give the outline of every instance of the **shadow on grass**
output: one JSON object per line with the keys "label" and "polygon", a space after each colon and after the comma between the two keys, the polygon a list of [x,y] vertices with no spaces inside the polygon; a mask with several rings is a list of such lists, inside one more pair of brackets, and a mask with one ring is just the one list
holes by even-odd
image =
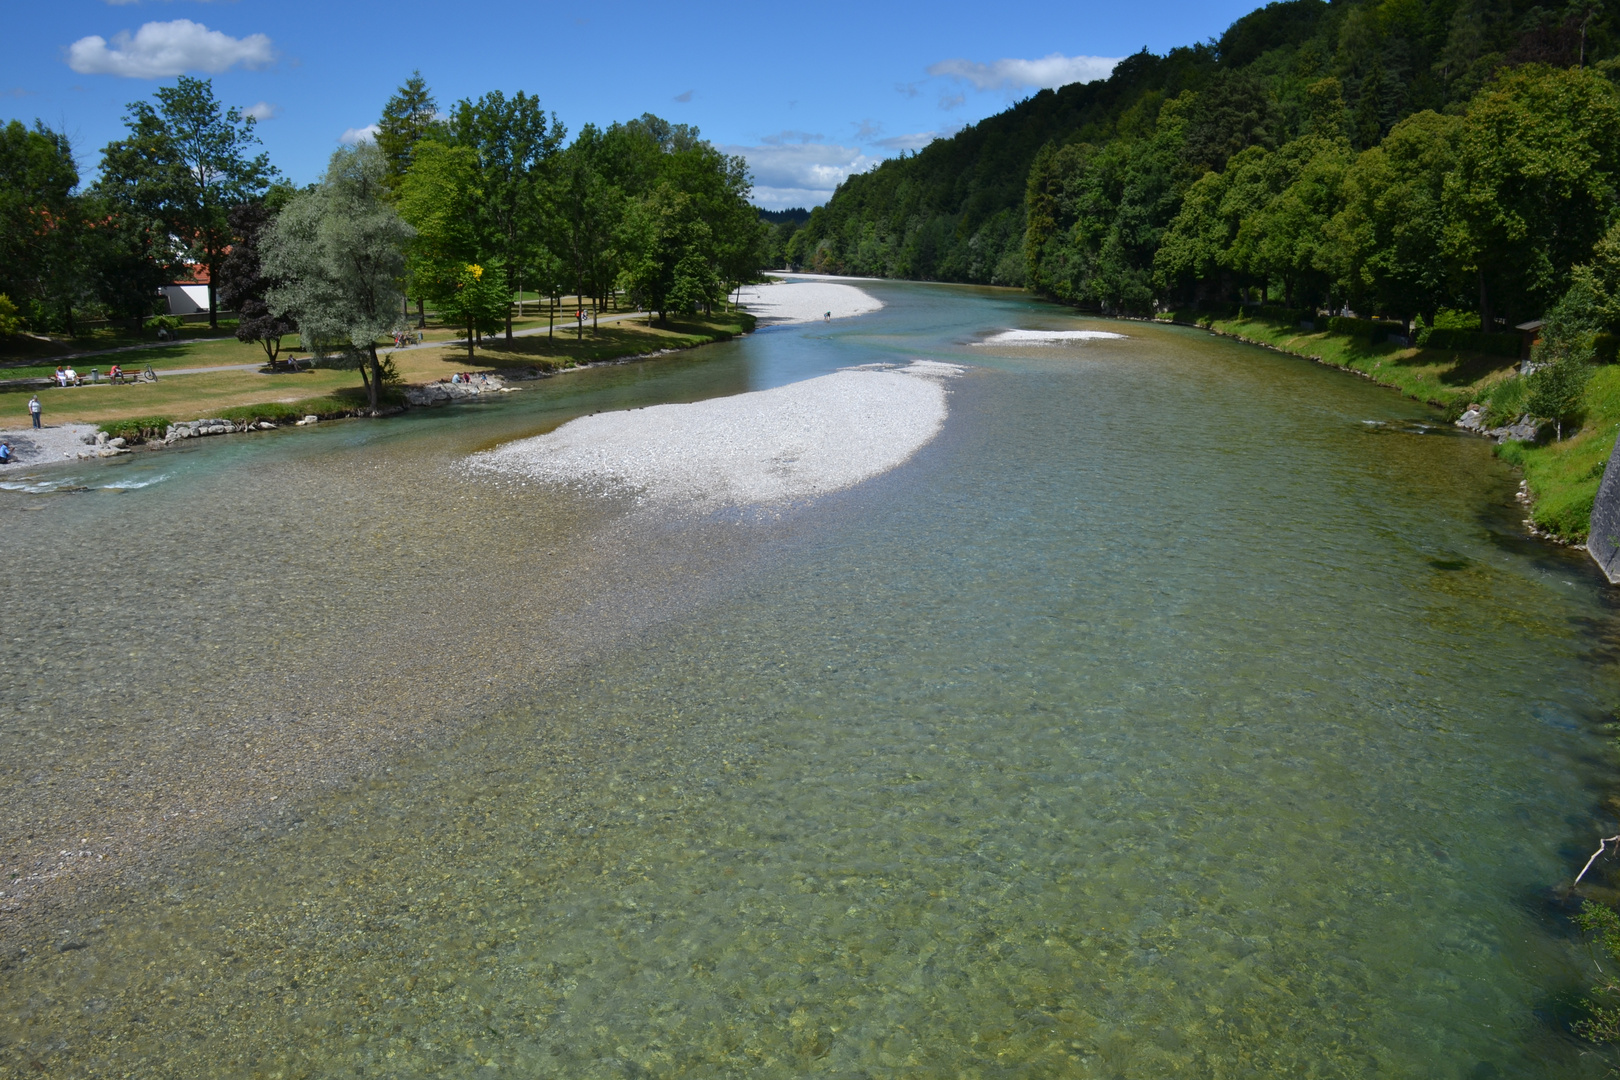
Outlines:
{"label": "shadow on grass", "polygon": [[[742,319],[720,317],[712,319],[678,320],[654,324],[619,322],[586,330],[582,337],[559,327],[553,336],[537,335],[516,338],[510,343],[499,337],[488,339],[476,349],[471,363],[484,367],[534,367],[554,368],[641,355],[668,349],[682,349],[729,339],[750,328]],[[442,361],[448,369],[470,363],[464,350],[446,351]]]}
{"label": "shadow on grass", "polygon": [[[0,337],[0,369],[22,367],[49,361],[54,365],[55,358],[83,353],[157,343],[156,330],[131,331],[126,329],[101,328],[77,337],[53,336],[43,338],[22,334]],[[216,340],[232,336],[236,326],[235,320],[222,320],[217,330],[204,325],[188,325],[180,330],[177,346],[203,340]]]}

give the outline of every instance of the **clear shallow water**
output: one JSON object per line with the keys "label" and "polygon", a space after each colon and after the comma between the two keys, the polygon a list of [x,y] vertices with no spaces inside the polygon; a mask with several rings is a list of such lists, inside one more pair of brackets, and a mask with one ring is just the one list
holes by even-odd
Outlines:
{"label": "clear shallow water", "polygon": [[[348,786],[269,805],[313,750],[292,737],[243,782],[254,820],[193,794],[220,822],[210,847],[50,916],[62,953],[32,942],[0,975],[0,1065],[64,1075],[489,1075],[493,1066],[535,1076],[1600,1076],[1610,1064],[1562,1034],[1570,1000],[1592,975],[1555,899],[1594,835],[1612,761],[1599,729],[1616,699],[1613,607],[1582,560],[1519,539],[1510,476],[1479,442],[1450,436],[1418,407],[1339,373],[1185,331],[1091,322],[992,292],[880,285],[887,309],[859,322],[772,330],[700,358],[553,380],[529,399],[390,425],[353,425],[151,459],[167,481],[126,493],[6,494],[11,516],[29,587],[6,590],[27,631],[10,635],[3,758],[16,835],[47,772],[87,793],[101,763],[133,752],[160,788],[165,756],[239,759],[297,714],[358,764]],[[459,453],[587,411],[773,386],[849,364],[918,356],[968,363],[944,434],[900,471],[772,521],[657,522],[571,493],[469,487],[448,477]],[[159,553],[147,575],[121,578],[59,555],[109,532]],[[999,330],[1108,325],[1127,340],[1005,348],[972,344]],[[94,645],[106,625],[133,627],[157,661],[130,672]],[[138,813],[140,799],[104,783],[110,813]],[[376,727],[369,744],[340,732],[357,709]]]}

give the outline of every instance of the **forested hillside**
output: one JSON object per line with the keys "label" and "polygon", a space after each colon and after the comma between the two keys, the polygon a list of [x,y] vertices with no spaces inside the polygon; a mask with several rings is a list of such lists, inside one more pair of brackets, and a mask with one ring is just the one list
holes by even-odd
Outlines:
{"label": "forested hillside", "polygon": [[1067,301],[1110,311],[1147,311],[1165,305],[1265,297],[1295,306],[1344,303],[1404,319],[1454,307],[1483,313],[1487,331],[1502,318],[1536,315],[1560,296],[1607,227],[1620,165],[1613,72],[1620,1],[1539,6],[1520,0],[1285,0],[1243,17],[1214,42],[1127,58],[1106,81],[1042,92],[954,136],[848,180],[791,240],[785,254],[800,265],[827,271],[1031,287]]}

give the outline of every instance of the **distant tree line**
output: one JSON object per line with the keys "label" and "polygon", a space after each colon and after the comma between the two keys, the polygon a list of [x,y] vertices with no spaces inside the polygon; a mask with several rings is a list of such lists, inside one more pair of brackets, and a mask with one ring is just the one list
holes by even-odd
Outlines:
{"label": "distant tree line", "polygon": [[617,293],[662,316],[711,309],[736,284],[753,278],[766,259],[769,230],[748,202],[752,182],[743,159],[722,154],[690,128],[649,115],[604,129],[587,124],[575,138],[529,94],[492,92],[441,111],[418,74],[386,103],[373,145],[337,151],[320,183],[295,191],[260,151],[253,118],[216,100],[210,81],[185,78],[128,107],[126,136],[105,147],[95,181],[82,186],[67,137],[40,124],[0,127],[0,330],[70,333],[89,317],[139,322],[161,311],[160,288],[177,280],[207,279],[212,319],[223,306],[240,313],[239,337],[261,342],[272,359],[281,336],[300,330],[306,339],[349,348],[368,385],[385,374],[368,343],[404,325],[411,299],[419,320],[426,303],[473,336],[511,328],[511,304],[518,290],[605,300]]}
{"label": "distant tree line", "polygon": [[1514,0],[1285,0],[1245,16],[1212,44],[1130,57],[1106,81],[1043,92],[959,134],[848,180],[787,242],[782,255],[795,265],[849,273],[1017,285],[1106,312],[1142,313],[1173,306],[1263,300],[1298,309],[1342,308],[1433,326],[1442,311],[1467,314],[1483,332],[1553,310],[1614,225],[1620,174],[1618,0],[1542,7]]}

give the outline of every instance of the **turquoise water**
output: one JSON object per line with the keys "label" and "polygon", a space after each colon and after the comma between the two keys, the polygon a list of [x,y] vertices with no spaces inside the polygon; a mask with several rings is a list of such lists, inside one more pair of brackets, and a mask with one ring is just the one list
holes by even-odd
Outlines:
{"label": "turquoise water", "polygon": [[[9,681],[0,746],[10,864],[55,804],[74,830],[145,814],[113,861],[173,849],[160,867],[88,882],[0,972],[0,1068],[68,1076],[1074,1076],[1604,1076],[1613,1062],[1567,1034],[1573,1002],[1595,974],[1560,893],[1599,833],[1613,762],[1604,728],[1616,699],[1614,605],[1583,559],[1521,538],[1510,471],[1420,407],[1347,375],[1184,330],[1118,323],[1127,340],[1027,349],[975,345],[996,329],[1076,326],[1072,315],[994,291],[882,284],[883,313],[846,323],[775,329],[685,358],[558,378],[494,406],[251,439],[60,473],[86,492],[0,492],[20,563],[4,598],[16,621],[0,652]],[[586,412],[774,386],[851,364],[920,356],[966,364],[944,433],[899,471],[778,517],[653,520],[610,498],[467,483],[453,467],[467,451]],[[105,542],[145,553],[140,576],[65,554]],[[106,484],[138,473],[164,480],[116,494]]]}

